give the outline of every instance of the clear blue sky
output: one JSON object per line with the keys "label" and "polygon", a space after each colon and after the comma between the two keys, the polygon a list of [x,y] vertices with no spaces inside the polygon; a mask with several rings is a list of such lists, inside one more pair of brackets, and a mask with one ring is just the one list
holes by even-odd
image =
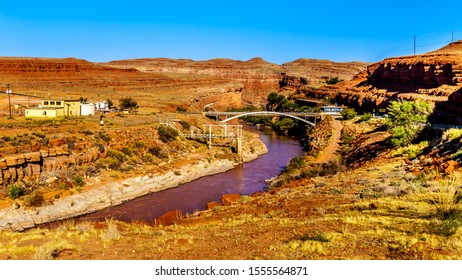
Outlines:
{"label": "clear blue sky", "polygon": [[417,54],[441,47],[450,42],[454,30],[454,40],[462,39],[462,1],[411,1],[401,0],[349,1],[277,1],[223,0],[219,1],[133,0],[120,1],[58,0],[26,1],[0,0],[0,56],[67,57],[74,57],[99,62],[121,59],[152,57],[187,58],[202,60],[214,58],[227,58],[245,60],[258,56],[268,61],[280,64],[300,58],[319,58],[340,61],[360,61],[375,62],[387,57],[413,54],[413,35],[417,36]]}

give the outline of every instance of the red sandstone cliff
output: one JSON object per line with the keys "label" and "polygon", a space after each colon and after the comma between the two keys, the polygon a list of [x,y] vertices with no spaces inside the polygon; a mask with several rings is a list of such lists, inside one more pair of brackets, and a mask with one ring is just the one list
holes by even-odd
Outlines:
{"label": "red sandstone cliff", "polygon": [[391,100],[402,99],[412,100],[421,99],[436,103],[435,121],[456,124],[462,124],[462,114],[458,108],[462,105],[461,89],[462,83],[462,40],[435,51],[420,55],[391,58],[369,65],[366,70],[359,73],[351,80],[334,85],[326,86],[317,89],[304,87],[299,88],[298,93],[304,97],[321,98],[328,96],[338,102],[362,111],[371,112],[385,109]]}

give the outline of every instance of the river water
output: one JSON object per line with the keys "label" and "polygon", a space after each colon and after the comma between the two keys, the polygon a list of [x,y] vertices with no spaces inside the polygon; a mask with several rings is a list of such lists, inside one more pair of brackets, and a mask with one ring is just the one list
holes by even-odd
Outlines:
{"label": "river water", "polygon": [[83,216],[79,220],[101,221],[110,218],[128,222],[135,221],[145,221],[150,223],[156,218],[169,211],[178,209],[185,213],[192,213],[198,210],[204,210],[208,202],[220,200],[222,194],[237,193],[244,195],[252,194],[258,191],[263,191],[266,186],[265,180],[275,176],[282,170],[292,157],[303,155],[303,150],[298,140],[290,137],[277,135],[273,130],[269,129],[259,130],[254,127],[246,126],[245,130],[260,133],[260,139],[264,142],[268,149],[268,153],[253,161],[238,166],[230,171],[210,176],[203,177],[175,188],[173,188],[134,199],[123,204]]}

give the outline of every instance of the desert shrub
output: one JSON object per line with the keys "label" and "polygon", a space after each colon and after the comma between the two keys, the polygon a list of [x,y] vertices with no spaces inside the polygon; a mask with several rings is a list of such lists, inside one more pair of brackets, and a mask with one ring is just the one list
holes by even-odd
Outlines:
{"label": "desert shrub", "polygon": [[13,199],[19,198],[21,196],[25,193],[25,190],[23,186],[19,184],[13,184],[8,187],[8,195]]}
{"label": "desert shrub", "polygon": [[103,170],[107,168],[107,167],[102,161],[98,161],[97,163],[96,161],[95,167],[96,171],[101,170]]}
{"label": "desert shrub", "polygon": [[285,171],[289,173],[290,173],[305,167],[306,165],[306,163],[303,157],[295,157],[293,158],[292,158],[287,166],[286,165]]}
{"label": "desert shrub", "polygon": [[395,101],[391,102],[387,109],[388,111],[388,117],[385,119],[391,135],[389,142],[394,146],[405,146],[410,144],[424,128],[427,122],[428,117],[432,112],[432,106],[427,102],[419,100],[414,101]]}
{"label": "desert shrub", "polygon": [[341,138],[340,138],[343,144],[347,144],[348,145],[352,143],[356,138],[356,137],[353,133],[346,131],[342,131]]}
{"label": "desert shrub", "polygon": [[115,170],[119,170],[121,168],[122,162],[121,162],[115,158],[110,158],[107,160],[108,164],[107,167],[110,169]]}
{"label": "desert shrub", "polygon": [[168,158],[168,153],[163,150],[162,147],[158,146],[152,146],[154,147],[150,147],[148,150],[149,153],[159,158]]}
{"label": "desert shrub", "polygon": [[84,179],[83,178],[83,177],[78,174],[75,174],[73,178],[73,182],[76,186],[80,187],[84,185],[85,183]]}
{"label": "desert shrub", "polygon": [[122,236],[122,235],[115,221],[113,220],[106,220],[107,228],[107,229],[101,232],[101,237],[102,241],[106,243],[108,242],[112,242],[116,240],[119,240]]}
{"label": "desert shrub", "polygon": [[2,140],[6,141],[4,142],[9,142],[13,140],[12,137],[8,136],[2,136]]}
{"label": "desert shrub", "polygon": [[128,156],[131,156],[133,154],[132,150],[128,147],[122,147],[120,150],[122,153]]}
{"label": "desert shrub", "polygon": [[152,154],[148,153],[147,153],[141,157],[141,160],[144,162],[148,163],[152,163],[154,161],[153,156]]}
{"label": "desert shrub", "polygon": [[303,169],[301,173],[300,172],[300,177],[303,178],[322,176],[332,175],[344,170],[344,166],[343,166],[339,163],[335,161],[330,161],[327,163],[317,164],[313,164]]}
{"label": "desert shrub", "polygon": [[93,177],[97,175],[98,175],[98,171],[99,169],[95,167],[91,166],[88,166],[85,170],[85,175],[89,177]]}
{"label": "desert shrub", "polygon": [[429,223],[427,228],[428,232],[443,236],[450,236],[455,234],[460,226],[462,226],[462,187],[459,185],[462,180],[462,174],[457,172],[452,174],[441,180],[435,181],[437,185],[435,186],[436,190],[432,188],[420,188],[419,191],[421,199],[430,205],[432,209],[428,217],[432,219]]}
{"label": "desert shrub", "polygon": [[124,172],[128,172],[133,170],[136,168],[133,165],[126,164],[122,165],[119,169],[119,171]]}
{"label": "desert shrub", "polygon": [[355,118],[357,116],[357,112],[352,108],[346,108],[342,110],[341,115],[343,120],[349,120]]}
{"label": "desert shrub", "polygon": [[327,84],[331,85],[336,84],[342,81],[343,81],[343,80],[336,76],[337,77],[332,77],[327,80],[326,81]]}
{"label": "desert shrub", "polygon": [[305,241],[309,241],[309,240],[313,241],[322,242],[328,242],[332,239],[325,234],[320,232],[315,232],[311,234],[305,234],[301,236],[295,238],[295,240]]}
{"label": "desert shrub", "polygon": [[252,196],[247,195],[243,195],[239,198],[239,202],[243,204],[249,203],[249,202],[253,200]]}
{"label": "desert shrub", "polygon": [[108,150],[108,156],[115,159],[120,162],[123,163],[125,161],[126,157],[126,155],[121,151],[116,149],[110,148]]}
{"label": "desert shrub", "polygon": [[414,159],[418,156],[423,153],[423,151],[427,146],[428,148],[428,141],[422,141],[421,143],[417,144],[411,144],[405,147],[401,147],[392,152],[391,156],[397,156],[406,155],[410,159]]}
{"label": "desert shrub", "polygon": [[177,106],[176,108],[177,112],[186,112],[187,110],[187,109],[181,106]]}
{"label": "desert shrub", "polygon": [[458,230],[462,223],[460,219],[454,219],[440,220],[434,219],[436,220],[431,221],[428,226],[428,232],[434,234],[447,237],[454,235]]}
{"label": "desert shrub", "polygon": [[379,198],[383,196],[384,196],[383,192],[378,191],[371,188],[365,188],[360,191],[359,196],[360,199],[372,199]]}
{"label": "desert shrub", "polygon": [[187,130],[191,130],[190,129],[191,126],[189,122],[182,120],[181,119],[180,123],[183,127],[183,129]]}
{"label": "desert shrub", "polygon": [[442,135],[443,140],[449,141],[453,140],[457,138],[461,138],[462,136],[462,129],[454,128],[449,128],[443,132],[443,137]]}
{"label": "desert shrub", "polygon": [[372,114],[370,113],[366,113],[364,114],[359,118],[358,122],[365,122],[369,121],[372,117]]}
{"label": "desert shrub", "polygon": [[35,192],[33,192],[24,197],[24,204],[27,206],[34,207],[38,207],[43,205],[45,201],[43,195],[39,193]]}
{"label": "desert shrub", "polygon": [[453,154],[451,156],[452,159],[456,159],[456,160],[461,158],[462,156],[462,149],[460,149]]}
{"label": "desert shrub", "polygon": [[141,149],[146,148],[147,146],[144,142],[140,141],[135,141],[134,146],[136,147],[134,148]]}
{"label": "desert shrub", "polygon": [[111,141],[111,137],[105,132],[104,131],[100,131],[97,136],[98,136],[98,138],[102,140],[107,142]]}
{"label": "desert shrub", "polygon": [[86,129],[82,131],[83,134],[87,135],[91,135],[95,134],[91,131],[92,130]]}
{"label": "desert shrub", "polygon": [[161,124],[158,128],[158,132],[160,140],[165,143],[171,142],[172,141],[176,139],[176,138],[179,134],[176,130],[170,127],[162,125]]}

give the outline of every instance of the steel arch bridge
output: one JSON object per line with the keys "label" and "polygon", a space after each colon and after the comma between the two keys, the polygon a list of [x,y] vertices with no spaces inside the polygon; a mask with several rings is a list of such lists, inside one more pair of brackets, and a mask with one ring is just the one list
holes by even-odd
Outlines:
{"label": "steel arch bridge", "polygon": [[[293,115],[289,113],[276,112],[270,111],[260,111],[258,112],[250,112],[240,113],[234,116],[227,118],[224,120],[220,121],[221,123],[225,123],[234,119],[236,119],[240,117],[251,115],[259,115],[263,116],[270,115],[277,115],[289,117],[300,121],[315,127],[315,123],[311,122],[299,117]],[[318,116],[323,115],[319,113],[315,115]],[[308,114],[306,115],[310,115],[312,114]]]}

